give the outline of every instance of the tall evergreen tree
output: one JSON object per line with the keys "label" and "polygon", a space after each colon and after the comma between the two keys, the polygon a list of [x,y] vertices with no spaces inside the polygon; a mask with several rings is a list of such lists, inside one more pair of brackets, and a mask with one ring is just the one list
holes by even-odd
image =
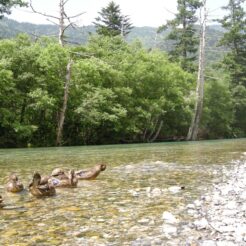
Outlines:
{"label": "tall evergreen tree", "polygon": [[196,11],[202,4],[200,0],[177,0],[178,5],[177,8],[178,12],[173,20],[167,22],[167,24],[159,27],[158,32],[168,29],[170,29],[170,32],[166,38],[172,45],[169,52],[170,58],[173,61],[179,61],[183,69],[190,72],[194,71],[195,67],[193,63],[196,58],[198,47],[199,40],[196,34],[195,23],[197,22]]}
{"label": "tall evergreen tree", "polygon": [[26,6],[26,3],[23,2],[23,0],[0,0],[0,18],[2,18],[4,14],[9,14],[11,13],[10,9],[15,6]]}
{"label": "tall evergreen tree", "polygon": [[229,0],[229,4],[222,8],[230,12],[222,19],[218,21],[222,24],[222,26],[226,31],[224,35],[220,41],[220,45],[225,46],[230,50],[224,59],[224,63],[230,72],[232,81],[234,85],[242,84],[246,87],[246,17],[246,13],[242,5],[246,0]]}
{"label": "tall evergreen tree", "polygon": [[98,11],[99,16],[97,17],[93,23],[96,26],[97,32],[100,35],[111,36],[115,36],[119,35],[126,36],[130,31],[133,28],[128,16],[126,16],[122,15],[120,8],[121,7],[114,2],[112,0],[108,5],[108,6],[104,8],[99,12]]}
{"label": "tall evergreen tree", "polygon": [[224,35],[220,41],[220,45],[226,46],[230,50],[224,58],[223,63],[230,74],[231,80],[231,88],[234,100],[234,105],[235,121],[234,126],[237,130],[235,136],[246,136],[246,114],[245,116],[246,109],[246,46],[246,13],[243,7],[245,0],[229,0],[229,4],[223,8],[229,12],[223,19],[219,21],[222,25],[222,26],[226,31]]}

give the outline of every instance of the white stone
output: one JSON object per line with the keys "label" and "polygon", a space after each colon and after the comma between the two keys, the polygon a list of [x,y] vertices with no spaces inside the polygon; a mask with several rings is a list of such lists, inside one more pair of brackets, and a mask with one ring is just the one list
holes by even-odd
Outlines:
{"label": "white stone", "polygon": [[168,188],[168,192],[169,191],[173,193],[177,193],[181,191],[182,189],[182,187],[178,186],[172,186]]}
{"label": "white stone", "polygon": [[204,229],[208,228],[208,221],[204,218],[200,219],[202,220],[198,220],[194,221],[194,224],[198,230]]}
{"label": "white stone", "polygon": [[185,207],[188,209],[195,209],[195,205],[193,204],[189,204]]}
{"label": "white stone", "polygon": [[174,226],[166,224],[163,224],[162,229],[162,231],[166,237],[171,238],[173,236],[177,236],[177,228]]}
{"label": "white stone", "polygon": [[162,190],[159,188],[154,188],[151,193],[153,197],[159,196],[162,195]]}
{"label": "white stone", "polygon": [[237,207],[237,203],[234,201],[230,201],[228,202],[226,207],[229,209],[236,209]]}
{"label": "white stone", "polygon": [[196,207],[201,207],[202,203],[203,202],[199,200],[195,200],[194,203]]}
{"label": "white stone", "polygon": [[179,220],[175,218],[175,216],[171,213],[167,211],[165,211],[162,216],[162,218],[165,222],[170,224],[174,224],[179,222]]}

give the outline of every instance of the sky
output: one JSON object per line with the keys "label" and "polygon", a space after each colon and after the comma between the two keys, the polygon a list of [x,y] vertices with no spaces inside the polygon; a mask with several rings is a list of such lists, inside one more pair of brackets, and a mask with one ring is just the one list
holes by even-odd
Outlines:
{"label": "sky", "polygon": [[[131,21],[134,26],[148,26],[157,27],[163,24],[168,20],[173,19],[177,4],[175,0],[114,0],[120,7],[122,14],[129,16]],[[82,26],[92,24],[92,23],[98,15],[98,13],[102,8],[107,6],[110,0],[69,0],[66,5],[65,9],[68,16],[71,16],[82,12],[86,12],[83,15],[76,19],[77,25]],[[20,22],[29,22],[37,24],[52,24],[45,19],[47,18],[40,15],[32,13],[30,9],[24,8],[16,8],[12,10],[12,14],[8,17],[16,20]],[[33,5],[36,10],[51,15],[57,16],[58,12],[58,6],[59,0],[32,0]],[[229,0],[207,0],[207,5],[211,19],[221,18],[224,14],[220,7],[227,5]]]}

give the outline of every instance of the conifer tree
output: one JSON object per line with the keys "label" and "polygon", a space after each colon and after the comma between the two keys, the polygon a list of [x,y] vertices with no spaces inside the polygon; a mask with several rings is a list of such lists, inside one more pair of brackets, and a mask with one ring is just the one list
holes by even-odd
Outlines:
{"label": "conifer tree", "polygon": [[200,0],[177,0],[178,6],[177,8],[178,12],[173,20],[167,22],[167,24],[159,27],[158,32],[168,29],[171,31],[165,39],[170,40],[171,44],[172,44],[169,53],[170,59],[173,61],[178,61],[181,65],[184,70],[191,72],[195,72],[195,67],[193,63],[197,56],[198,47],[199,39],[196,33],[195,24],[197,21],[196,13],[197,9],[201,7],[202,4]]}
{"label": "conifer tree", "polygon": [[99,35],[110,36],[115,36],[119,35],[126,36],[130,31],[133,28],[128,16],[126,16],[122,15],[120,8],[121,7],[114,2],[112,0],[108,5],[108,6],[104,8],[99,12],[98,11],[99,16],[96,18],[94,23],[96,27],[96,31]]}
{"label": "conifer tree", "polygon": [[26,6],[26,2],[25,4],[22,0],[0,0],[0,18],[2,18],[4,14],[9,14],[11,13],[10,9],[15,6]]}
{"label": "conifer tree", "polygon": [[222,8],[230,12],[222,19],[218,21],[222,24],[222,26],[226,31],[220,41],[220,45],[225,46],[229,48],[229,52],[225,57],[223,61],[227,68],[229,69],[233,85],[244,84],[242,85],[246,86],[246,13],[243,8],[243,3],[245,3],[245,0],[229,0],[229,4]]}
{"label": "conifer tree", "polygon": [[229,0],[228,6],[222,7],[229,12],[223,19],[218,21],[222,24],[222,26],[226,31],[224,35],[220,41],[220,45],[227,47],[229,51],[223,60],[223,64],[225,65],[226,69],[229,73],[231,78],[231,89],[233,97],[234,105],[234,115],[235,119],[234,124],[235,132],[235,136],[245,137],[246,133],[246,92],[246,13],[243,7],[245,0]]}

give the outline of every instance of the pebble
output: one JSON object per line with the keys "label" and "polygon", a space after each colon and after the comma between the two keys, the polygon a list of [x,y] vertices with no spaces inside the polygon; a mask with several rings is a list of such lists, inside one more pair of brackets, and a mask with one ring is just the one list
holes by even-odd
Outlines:
{"label": "pebble", "polygon": [[194,224],[197,229],[200,230],[208,228],[208,221],[204,218],[202,218],[202,219],[194,221]]}
{"label": "pebble", "polygon": [[167,224],[163,224],[162,229],[162,231],[167,238],[170,238],[174,236],[177,236],[177,228],[174,226]]}
{"label": "pebble", "polygon": [[162,216],[162,220],[163,219],[165,223],[174,224],[178,223],[179,221],[173,214],[167,211],[165,211]]}

